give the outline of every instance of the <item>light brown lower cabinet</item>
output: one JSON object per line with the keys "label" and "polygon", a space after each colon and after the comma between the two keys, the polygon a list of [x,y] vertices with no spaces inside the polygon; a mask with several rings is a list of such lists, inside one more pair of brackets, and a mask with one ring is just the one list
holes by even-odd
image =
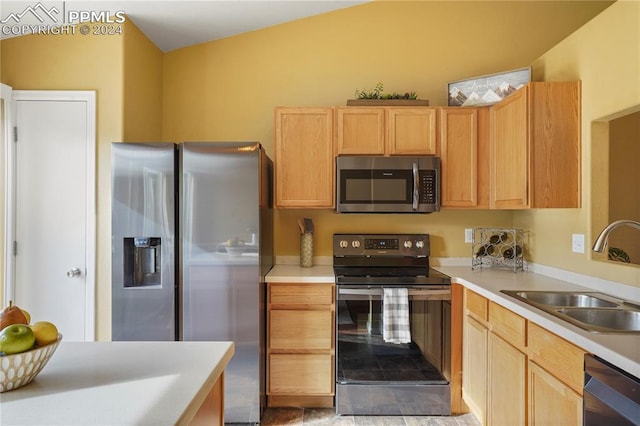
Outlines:
{"label": "light brown lower cabinet", "polygon": [[472,291],[465,289],[463,307],[463,349],[462,398],[471,412],[475,414],[482,424],[502,426],[521,425],[563,425],[582,425],[582,391],[584,350],[563,339],[551,332]]}
{"label": "light brown lower cabinet", "polygon": [[526,379],[527,359],[526,355],[495,334],[490,332],[488,336],[488,358],[489,366],[488,371],[487,424],[496,425],[526,425]]}
{"label": "light brown lower cabinet", "polygon": [[529,393],[529,425],[541,425],[558,424],[558,419],[562,419],[562,425],[582,425],[582,404],[584,373],[584,359],[585,351],[534,323],[530,323],[529,330],[529,368],[528,383]]}
{"label": "light brown lower cabinet", "polygon": [[488,357],[487,344],[487,340],[488,332],[487,327],[472,317],[467,315],[464,321],[463,346],[463,371],[462,375],[463,379],[462,388],[463,399],[471,411],[478,419],[482,424],[486,424],[487,369],[487,361]]}
{"label": "light brown lower cabinet", "polygon": [[335,346],[334,342],[335,330],[334,324],[335,314],[334,292],[335,288],[334,283],[268,283],[267,298],[267,404],[271,407],[296,406],[323,407],[333,407],[333,397],[335,393],[334,372]]}
{"label": "light brown lower cabinet", "polygon": [[583,405],[582,396],[551,374],[535,363],[530,361],[528,378],[529,386],[529,424],[534,425],[583,425],[582,414]]}
{"label": "light brown lower cabinet", "polygon": [[270,394],[293,395],[333,395],[332,355],[316,354],[273,354],[269,356],[270,374],[270,379],[269,388]]}

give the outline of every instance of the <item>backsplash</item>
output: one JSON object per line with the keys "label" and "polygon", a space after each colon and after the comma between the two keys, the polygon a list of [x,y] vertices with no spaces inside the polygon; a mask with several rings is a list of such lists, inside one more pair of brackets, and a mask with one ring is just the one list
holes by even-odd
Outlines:
{"label": "backsplash", "polygon": [[331,210],[318,210],[276,209],[274,217],[275,221],[275,256],[298,256],[300,248],[298,219],[305,217],[312,218],[315,226],[314,239],[314,256],[332,256],[332,237],[334,233],[430,233],[431,247],[431,256],[440,257],[470,257],[471,244],[464,243],[464,229],[476,227],[513,227],[513,211],[463,210],[443,210],[429,214],[339,214]]}

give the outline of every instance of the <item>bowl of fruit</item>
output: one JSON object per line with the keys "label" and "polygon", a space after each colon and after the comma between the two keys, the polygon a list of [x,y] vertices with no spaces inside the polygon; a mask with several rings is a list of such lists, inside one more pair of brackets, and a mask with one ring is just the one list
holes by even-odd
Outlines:
{"label": "bowl of fruit", "polygon": [[47,321],[40,321],[30,324],[30,316],[28,312],[23,310],[9,302],[9,306],[0,311],[0,393],[10,391],[24,386],[31,383],[52,357],[62,338],[55,325]]}

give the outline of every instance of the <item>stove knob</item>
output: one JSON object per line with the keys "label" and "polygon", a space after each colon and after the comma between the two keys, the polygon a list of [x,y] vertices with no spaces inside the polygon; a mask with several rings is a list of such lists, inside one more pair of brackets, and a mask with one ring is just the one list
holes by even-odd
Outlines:
{"label": "stove knob", "polygon": [[352,247],[357,249],[358,248],[360,247],[360,241],[356,240],[352,241]]}
{"label": "stove knob", "polygon": [[416,248],[421,249],[424,247],[424,241],[420,240],[419,240],[417,241],[416,242]]}
{"label": "stove knob", "polygon": [[412,242],[409,240],[408,240],[404,242],[404,248],[410,249],[412,246]]}
{"label": "stove knob", "polygon": [[340,248],[347,248],[348,246],[348,241],[344,240],[340,240],[339,244]]}

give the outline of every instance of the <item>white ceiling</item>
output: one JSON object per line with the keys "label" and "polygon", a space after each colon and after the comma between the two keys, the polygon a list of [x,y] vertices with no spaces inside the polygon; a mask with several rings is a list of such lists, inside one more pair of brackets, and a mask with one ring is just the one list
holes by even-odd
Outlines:
{"label": "white ceiling", "polygon": [[[108,11],[114,14],[119,11],[125,12],[128,19],[132,20],[163,52],[263,28],[364,3],[371,0],[214,0],[162,1],[140,0],[85,1],[73,0],[68,1],[2,0],[0,4],[0,21],[7,20],[2,26],[15,26],[11,31],[2,28],[1,39],[24,34],[16,25],[51,24],[51,20],[42,14],[45,22],[39,21],[31,11],[22,14],[30,5],[33,9],[40,3],[45,9],[51,11],[55,6],[53,16],[68,17],[70,11],[99,12]],[[20,16],[18,21],[14,18],[9,18],[12,13]]]}

